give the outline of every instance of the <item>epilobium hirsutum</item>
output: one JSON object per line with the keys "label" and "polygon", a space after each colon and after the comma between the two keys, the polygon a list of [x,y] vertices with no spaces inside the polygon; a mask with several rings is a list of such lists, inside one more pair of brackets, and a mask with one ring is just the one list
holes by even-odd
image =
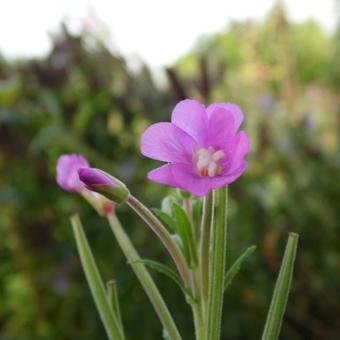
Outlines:
{"label": "epilobium hirsutum", "polygon": [[[144,133],[141,140],[141,151],[145,156],[168,163],[148,173],[148,178],[153,181],[181,189],[198,196],[205,196],[204,199],[192,197],[188,194],[169,197],[162,204],[162,210],[157,209],[157,216],[135,197],[131,194],[125,185],[114,177],[99,169],[92,168],[83,156],[74,154],[60,156],[57,166],[57,182],[63,189],[81,194],[101,215],[106,217],[122,250],[149,298],[162,324],[167,338],[174,340],[183,340],[163,299],[147,269],[146,265],[165,274],[179,285],[192,309],[195,328],[196,340],[220,340],[223,305],[223,295],[245,259],[254,251],[255,247],[250,247],[227,269],[227,237],[228,185],[242,175],[248,165],[245,157],[249,151],[249,139],[246,131],[238,131],[243,121],[243,113],[238,105],[230,103],[214,103],[207,107],[194,100],[187,99],[179,102],[172,113],[171,122],[156,123],[150,126]],[[178,273],[163,264],[141,258],[116,216],[111,200],[117,203],[126,203],[150,228],[159,238],[173,259]],[[101,279],[90,249],[86,242],[79,218],[74,217],[72,221],[74,228],[80,257],[99,312],[110,339],[125,340],[124,332],[119,311],[109,306]],[[262,339],[265,340],[278,338],[290,287],[298,238],[296,234],[291,234],[288,243],[267,319]],[[167,229],[160,219],[167,224],[171,230]]]}

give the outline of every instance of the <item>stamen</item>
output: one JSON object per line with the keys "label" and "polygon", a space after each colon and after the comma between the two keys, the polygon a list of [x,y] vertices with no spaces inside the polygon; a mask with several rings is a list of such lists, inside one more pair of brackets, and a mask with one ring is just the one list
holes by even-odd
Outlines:
{"label": "stamen", "polygon": [[221,150],[216,151],[213,147],[209,146],[207,149],[203,148],[198,149],[195,153],[193,158],[193,162],[196,169],[199,174],[203,177],[213,177],[217,175],[221,174],[223,169],[219,162],[226,154]]}

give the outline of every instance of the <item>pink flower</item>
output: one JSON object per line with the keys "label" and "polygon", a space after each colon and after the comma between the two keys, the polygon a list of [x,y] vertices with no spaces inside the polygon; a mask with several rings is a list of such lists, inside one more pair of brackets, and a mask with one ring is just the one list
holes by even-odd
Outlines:
{"label": "pink flower", "polygon": [[206,195],[210,190],[222,187],[236,180],[246,170],[248,163],[244,158],[249,150],[249,138],[245,131],[237,132],[243,120],[243,113],[238,105],[230,103],[214,103],[206,108],[198,101],[187,99],[178,103],[172,113],[171,122],[164,122],[151,125],[144,133],[141,140],[141,154],[154,159],[168,163],[148,173],[148,178],[156,182],[183,189],[195,195],[202,196]]}
{"label": "pink flower", "polygon": [[60,156],[57,162],[56,172],[57,172],[56,176],[56,180],[59,186],[63,188],[64,190],[72,192],[79,192],[84,189],[85,186],[83,182],[80,181],[78,174],[78,169],[85,167],[89,167],[89,163],[82,155],[76,154],[65,154]]}

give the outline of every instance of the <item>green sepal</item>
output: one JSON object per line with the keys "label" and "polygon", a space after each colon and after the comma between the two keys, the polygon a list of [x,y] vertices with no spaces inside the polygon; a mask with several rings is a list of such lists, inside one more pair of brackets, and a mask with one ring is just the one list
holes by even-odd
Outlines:
{"label": "green sepal", "polygon": [[129,194],[129,191],[125,184],[119,180],[115,177],[104,171],[100,169],[94,169],[99,172],[100,172],[107,177],[112,181],[113,185],[99,184],[93,184],[88,188],[91,190],[97,192],[111,200],[117,204],[121,204],[125,202],[128,198]]}

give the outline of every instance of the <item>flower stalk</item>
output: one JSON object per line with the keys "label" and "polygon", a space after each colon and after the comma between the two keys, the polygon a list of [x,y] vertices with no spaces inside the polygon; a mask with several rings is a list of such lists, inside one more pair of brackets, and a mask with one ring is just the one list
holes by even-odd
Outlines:
{"label": "flower stalk", "polygon": [[146,223],[152,230],[160,239],[172,257],[182,278],[187,286],[191,285],[190,284],[190,273],[185,261],[184,257],[176,243],[173,240],[170,234],[160,221],[147,207],[143,205],[140,201],[130,194],[126,202]]}

